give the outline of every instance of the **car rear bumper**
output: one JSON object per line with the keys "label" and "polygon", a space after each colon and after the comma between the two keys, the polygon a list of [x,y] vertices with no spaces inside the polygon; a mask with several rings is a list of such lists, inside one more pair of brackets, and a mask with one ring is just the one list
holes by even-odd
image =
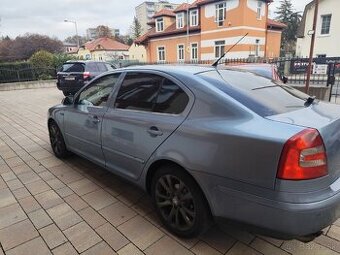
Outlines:
{"label": "car rear bumper", "polygon": [[[209,189],[207,196],[210,203],[213,215],[220,220],[223,219],[233,220],[247,225],[253,229],[257,229],[264,234],[279,238],[287,238],[287,239],[310,235],[318,232],[335,222],[340,216],[340,192],[338,191],[331,196],[323,199],[317,202],[303,203],[294,203],[284,202],[266,198],[246,192],[232,189],[220,182],[218,185],[213,186],[209,185],[204,187]],[[204,183],[207,183],[207,176],[205,175]],[[216,180],[221,177],[211,177]]]}

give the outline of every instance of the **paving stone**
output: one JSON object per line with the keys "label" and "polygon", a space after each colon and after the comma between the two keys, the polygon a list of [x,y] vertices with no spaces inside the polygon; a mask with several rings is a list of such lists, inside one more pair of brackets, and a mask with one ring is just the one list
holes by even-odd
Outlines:
{"label": "paving stone", "polygon": [[43,180],[47,182],[48,181],[56,178],[55,177],[55,176],[48,171],[43,171],[39,173],[39,175]]}
{"label": "paving stone", "polygon": [[14,173],[18,175],[26,172],[30,172],[32,170],[28,165],[24,164],[14,167],[11,168]]}
{"label": "paving stone", "polygon": [[28,190],[29,190],[32,195],[36,195],[40,193],[42,193],[46,191],[50,190],[50,187],[42,180],[41,180],[25,185]]}
{"label": "paving stone", "polygon": [[96,229],[96,231],[101,237],[104,240],[116,251],[117,251],[129,243],[129,241],[115,228],[111,225],[111,224],[107,223],[106,224]]}
{"label": "paving stone", "polygon": [[32,224],[27,218],[26,220],[19,222],[1,230],[0,231],[0,238],[1,244],[4,250],[6,251],[13,248],[38,236],[40,235],[38,233]]}
{"label": "paving stone", "polygon": [[60,160],[53,156],[46,158],[39,160],[39,161],[44,167],[48,168],[56,166],[63,164],[63,161]]}
{"label": "paving stone", "polygon": [[203,242],[204,241],[212,247],[220,252],[224,254],[227,251],[236,243],[236,240],[228,235],[227,235],[220,230],[220,229],[216,227],[213,227],[207,231],[202,237]]}
{"label": "paving stone", "polygon": [[79,211],[83,209],[88,207],[89,205],[85,202],[76,194],[73,194],[63,199],[76,211]]}
{"label": "paving stone", "polygon": [[37,160],[43,159],[46,158],[54,156],[49,152],[45,150],[39,150],[37,151],[31,152],[30,155],[32,156]]}
{"label": "paving stone", "polygon": [[[228,255],[260,255],[262,254],[257,251],[248,246],[247,246],[240,242],[238,242],[225,254]],[[274,252],[273,255],[275,254]]]}
{"label": "paving stone", "polygon": [[73,194],[75,193],[68,187],[66,186],[60,189],[57,189],[56,192],[63,198],[64,198]]}
{"label": "paving stone", "polygon": [[99,243],[94,246],[86,251],[81,254],[83,255],[113,255],[117,254],[104,242],[100,242],[102,243]]}
{"label": "paving stone", "polygon": [[32,240],[16,247],[6,252],[6,255],[51,255],[51,253],[48,248],[44,242],[40,237],[37,238]]}
{"label": "paving stone", "polygon": [[0,229],[2,229],[16,223],[21,221],[27,218],[26,214],[24,212],[21,208],[18,203],[14,203],[16,204],[8,205],[10,206],[0,208]]}
{"label": "paving stone", "polygon": [[2,174],[1,175],[2,179],[6,182],[10,181],[11,180],[17,179],[16,175],[13,173],[15,172],[9,171],[7,172],[6,172]]}
{"label": "paving stone", "polygon": [[39,230],[40,233],[42,237],[45,241],[50,249],[52,249],[66,242],[67,242],[67,240],[63,233],[58,229],[56,225],[52,224]]}
{"label": "paving stone", "polygon": [[8,168],[7,164],[3,164],[1,165],[0,166],[0,174],[2,175],[4,173],[11,171],[9,167]]}
{"label": "paving stone", "polygon": [[21,157],[13,157],[5,160],[8,166],[12,168],[12,169],[17,166],[24,164],[24,162],[19,158]]}
{"label": "paving stone", "polygon": [[40,178],[35,172],[31,170],[32,171],[21,173],[23,174],[19,174],[18,177],[23,184],[26,184],[40,180]]}
{"label": "paving stone", "polygon": [[30,196],[23,198],[18,201],[21,206],[23,209],[27,214],[37,210],[41,208],[41,207],[38,202],[37,202],[33,196]]}
{"label": "paving stone", "polygon": [[68,184],[69,187],[76,193],[80,196],[82,196],[89,193],[94,191],[100,188],[99,187],[91,181],[85,178],[78,181]]}
{"label": "paving stone", "polygon": [[54,178],[46,181],[47,183],[52,189],[57,190],[62,188],[66,186],[65,184],[58,179],[56,178]]}
{"label": "paving stone", "polygon": [[31,196],[31,195],[28,190],[24,187],[22,188],[18,188],[20,189],[14,190],[12,191],[13,195],[17,198],[15,199],[20,199],[25,198],[29,196]]}
{"label": "paving stone", "polygon": [[43,193],[41,193],[35,196],[35,198],[44,209],[46,210],[59,204],[65,203],[64,202],[55,191],[51,190],[50,190]]}
{"label": "paving stone", "polygon": [[19,179],[12,179],[14,180],[7,181],[7,185],[12,191],[16,190],[20,188],[23,188],[24,186],[20,181]]}
{"label": "paving stone", "polygon": [[282,250],[275,246],[270,243],[258,238],[257,238],[251,243],[251,247],[265,255],[288,255],[288,253]]}
{"label": "paving stone", "polygon": [[72,245],[68,242],[54,249],[53,250],[53,255],[78,255],[78,253]]}
{"label": "paving stone", "polygon": [[143,255],[144,253],[139,250],[136,246],[131,243],[130,243],[118,251],[118,254],[121,255]]}
{"label": "paving stone", "polygon": [[151,223],[144,219],[140,216],[135,216],[137,217],[133,218],[125,223],[118,227],[118,230],[121,232],[128,238],[139,248],[143,250],[161,238],[164,234],[164,233],[154,226]]}
{"label": "paving stone", "polygon": [[158,254],[167,255],[179,254],[184,255],[193,255],[193,253],[172,239],[166,236],[165,236],[153,244],[148,248],[145,250],[145,254],[150,255],[160,255]]}
{"label": "paving stone", "polygon": [[103,218],[103,217],[92,208],[91,207],[87,207],[78,212],[79,214],[91,227],[95,229],[103,225],[108,222]]}
{"label": "paving stone", "polygon": [[338,253],[318,244],[314,242],[304,243],[301,242],[296,240],[294,240],[290,241],[284,242],[281,248],[286,251],[292,254],[297,255],[306,255],[304,254],[313,255],[337,255]]}
{"label": "paving stone", "polygon": [[10,205],[17,203],[15,198],[12,193],[9,189],[3,189],[1,190],[0,191],[0,208],[9,206]]}
{"label": "paving stone", "polygon": [[96,210],[99,210],[118,201],[111,195],[105,191],[101,189],[98,190],[90,193],[89,193],[81,197],[86,201],[86,202]]}
{"label": "paving stone", "polygon": [[99,211],[100,214],[113,225],[117,226],[125,222],[130,219],[136,215],[136,212],[120,202],[117,202]]}
{"label": "paving stone", "polygon": [[313,241],[315,242],[330,249],[335,251],[340,254],[340,242],[329,237],[322,235],[320,236]]}
{"label": "paving stone", "polygon": [[91,227],[84,222],[81,222],[76,225],[64,231],[64,233],[68,239],[76,249],[79,253],[80,253],[88,249],[101,241],[101,239]]}
{"label": "paving stone", "polygon": [[47,210],[47,211],[50,216],[61,230],[64,230],[69,228],[82,221],[82,219],[70,206],[65,203],[63,203]]}
{"label": "paving stone", "polygon": [[340,241],[340,227],[335,225],[331,226],[331,227],[328,232],[327,235],[328,236],[337,240]]}
{"label": "paving stone", "polygon": [[221,255],[223,254],[219,252],[211,247],[207,244],[201,241],[197,243],[191,250],[194,254],[199,255]]}
{"label": "paving stone", "polygon": [[262,239],[278,247],[280,247],[283,243],[285,241],[269,237],[263,236],[261,236],[261,240]]}
{"label": "paving stone", "polygon": [[37,229],[40,229],[46,226],[51,224],[52,222],[52,221],[49,216],[48,216],[44,210],[40,209],[38,209],[28,214],[28,216],[34,225]]}

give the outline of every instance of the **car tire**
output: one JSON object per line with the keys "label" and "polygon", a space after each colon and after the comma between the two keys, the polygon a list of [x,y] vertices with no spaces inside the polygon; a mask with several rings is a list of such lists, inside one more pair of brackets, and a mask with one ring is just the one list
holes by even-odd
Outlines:
{"label": "car tire", "polygon": [[69,156],[70,154],[66,147],[63,136],[60,129],[57,124],[53,121],[52,120],[49,124],[49,134],[51,146],[54,153],[57,158],[65,158]]}
{"label": "car tire", "polygon": [[70,95],[72,93],[64,91],[63,92],[63,93],[65,97]]}
{"label": "car tire", "polygon": [[211,215],[208,204],[201,189],[191,176],[181,168],[174,165],[167,165],[157,170],[153,177],[151,187],[151,192],[153,204],[159,217],[167,229],[174,234],[181,237],[188,238],[196,237],[207,230],[211,223]]}

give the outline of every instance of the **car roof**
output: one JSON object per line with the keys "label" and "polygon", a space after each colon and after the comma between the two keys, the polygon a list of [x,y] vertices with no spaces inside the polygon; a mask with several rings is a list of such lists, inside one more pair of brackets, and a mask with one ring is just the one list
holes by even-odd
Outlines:
{"label": "car roof", "polygon": [[180,74],[178,73],[187,74],[197,74],[203,72],[211,71],[215,70],[215,68],[211,66],[205,65],[192,65],[184,64],[182,65],[151,65],[133,66],[122,68],[117,69],[116,71],[122,70],[123,71],[131,71],[136,70],[136,71],[140,70],[151,71],[158,71],[162,72],[175,73]]}
{"label": "car roof", "polygon": [[104,63],[109,64],[108,62],[102,61],[85,60],[84,60],[69,60],[67,61],[63,64],[70,63],[78,63],[82,64],[91,63]]}

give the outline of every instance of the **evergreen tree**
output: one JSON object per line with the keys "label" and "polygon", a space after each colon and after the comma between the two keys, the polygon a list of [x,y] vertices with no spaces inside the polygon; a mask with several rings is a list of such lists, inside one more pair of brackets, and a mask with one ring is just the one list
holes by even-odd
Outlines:
{"label": "evergreen tree", "polygon": [[134,17],[133,23],[131,27],[132,37],[134,39],[135,39],[141,36],[142,34],[142,27],[138,19],[136,18],[138,17]]}
{"label": "evergreen tree", "polygon": [[301,14],[298,12],[294,12],[291,0],[281,0],[280,5],[275,13],[277,14],[276,19],[278,21],[287,25],[287,26],[283,31],[282,35],[281,48],[282,52],[286,53],[291,52],[289,53],[294,53],[295,51],[296,41],[296,37],[297,31],[301,21]]}

